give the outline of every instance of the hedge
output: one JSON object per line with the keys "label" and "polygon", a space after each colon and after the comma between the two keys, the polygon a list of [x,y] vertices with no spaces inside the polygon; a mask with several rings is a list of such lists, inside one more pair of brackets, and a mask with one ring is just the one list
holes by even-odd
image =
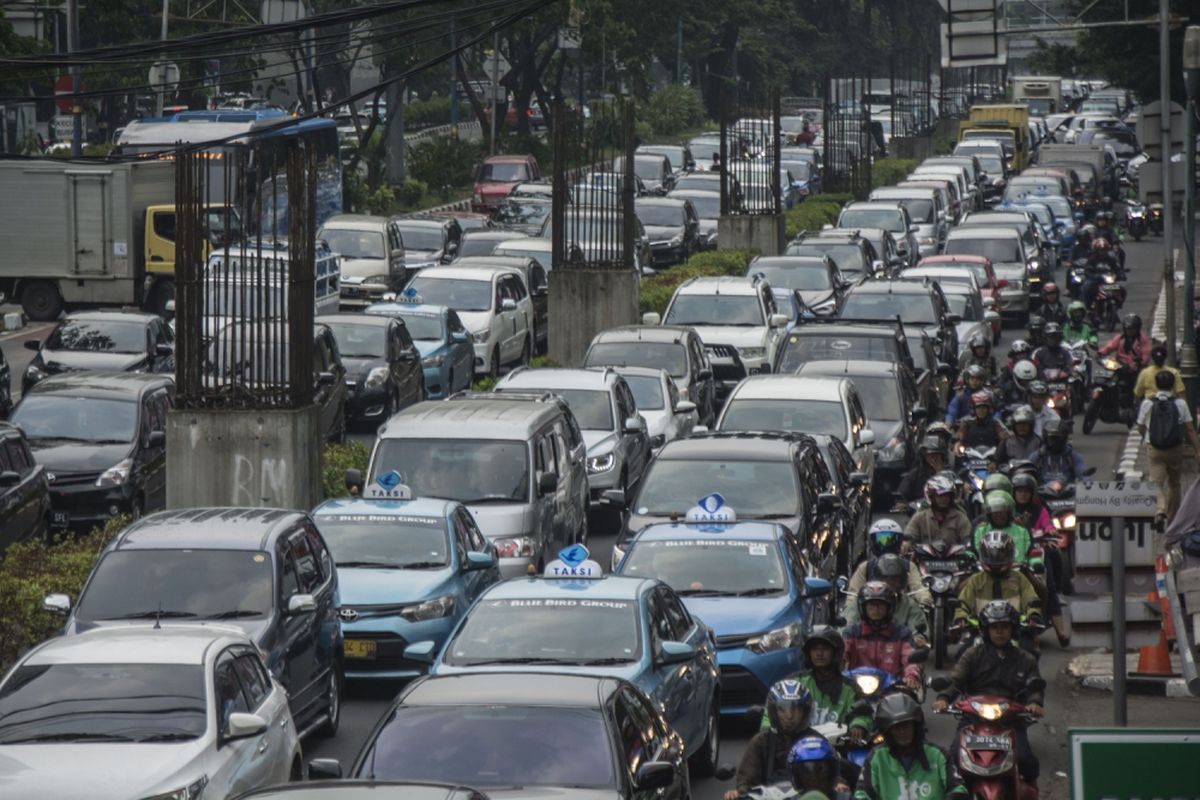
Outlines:
{"label": "hedge", "polygon": [[686,262],[644,279],[641,284],[640,297],[641,313],[652,312],[663,314],[676,288],[686,280],[693,277],[720,276],[738,276],[745,275],[749,260],[754,254],[750,251],[710,251],[695,254]]}
{"label": "hedge", "polygon": [[349,496],[345,486],[345,474],[348,469],[358,469],[366,474],[371,451],[361,443],[349,440],[343,444],[330,444],[324,448],[322,462],[322,492],[325,499]]}
{"label": "hedge", "polygon": [[906,179],[909,174],[918,167],[918,161],[911,159],[882,159],[871,163],[871,183],[873,188],[892,186]]}
{"label": "hedge", "polygon": [[824,224],[834,224],[843,205],[842,201],[831,201],[824,195],[816,195],[802,203],[785,212],[785,234],[789,240],[793,238],[802,230],[819,231]]}

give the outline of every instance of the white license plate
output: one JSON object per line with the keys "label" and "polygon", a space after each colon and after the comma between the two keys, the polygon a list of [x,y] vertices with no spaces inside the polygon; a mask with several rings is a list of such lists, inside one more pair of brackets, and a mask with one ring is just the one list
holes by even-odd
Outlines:
{"label": "white license plate", "polygon": [[963,738],[963,746],[969,750],[1008,751],[1012,749],[1012,742],[1009,736],[968,735]]}

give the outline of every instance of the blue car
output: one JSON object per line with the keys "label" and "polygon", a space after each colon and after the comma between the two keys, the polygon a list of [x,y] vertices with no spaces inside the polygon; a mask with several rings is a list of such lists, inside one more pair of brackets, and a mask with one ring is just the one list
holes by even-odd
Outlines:
{"label": "blue car", "polygon": [[723,522],[689,521],[656,524],[646,527],[633,539],[615,574],[630,577],[657,579],[672,587],[691,613],[706,620],[715,632],[722,690],[722,714],[741,715],[751,706],[764,704],[770,685],[802,668],[801,644],[812,626],[830,621],[831,612],[827,597],[833,588],[828,581],[815,577],[812,563],[781,524],[766,522],[738,522],[734,518]]}
{"label": "blue car", "polygon": [[440,399],[469,388],[474,377],[474,350],[470,335],[454,310],[447,307],[421,303],[419,295],[407,290],[395,300],[372,304],[363,311],[367,314],[401,317],[421,356],[424,375],[425,394],[427,399]]}
{"label": "blue car", "polygon": [[[546,576],[509,579],[486,590],[450,637],[430,671],[439,676],[468,673],[521,671],[584,674],[618,677],[637,685],[649,696],[684,742],[694,770],[710,776],[716,768],[719,754],[720,685],[715,642],[707,625],[692,615],[670,587],[656,580],[601,575],[599,566],[589,561],[591,578],[576,570],[556,570],[559,560],[546,566]],[[435,653],[430,645],[418,642],[409,648],[410,655]],[[585,550],[579,544],[567,550]]]}
{"label": "blue car", "polygon": [[[343,633],[344,672],[347,679],[407,679],[426,673],[427,662],[407,659],[403,651],[413,640],[431,641],[440,646],[483,590],[500,580],[498,565],[491,543],[481,534],[471,515],[460,503],[434,498],[404,499],[352,499],[328,500],[313,510],[312,517],[336,561],[341,603],[338,613]],[[397,497],[409,496],[404,486],[389,491]]]}

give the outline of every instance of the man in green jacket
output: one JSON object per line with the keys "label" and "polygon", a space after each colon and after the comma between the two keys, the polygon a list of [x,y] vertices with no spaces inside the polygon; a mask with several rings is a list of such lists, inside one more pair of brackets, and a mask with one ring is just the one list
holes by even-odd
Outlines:
{"label": "man in green jacket", "polygon": [[924,715],[920,705],[910,696],[904,693],[885,695],[878,705],[875,717],[876,729],[883,733],[885,742],[871,750],[862,768],[855,793],[855,800],[944,800],[948,798],[966,798],[966,792],[953,763],[944,750],[924,741],[925,736]]}
{"label": "man in green jacket", "polygon": [[1082,341],[1093,347],[1098,346],[1098,337],[1086,320],[1086,308],[1082,302],[1074,301],[1068,305],[1067,312],[1068,320],[1062,327],[1063,340],[1065,344],[1069,345]]}
{"label": "man in green jacket", "polygon": [[1009,492],[991,491],[984,497],[985,517],[974,529],[971,542],[972,548],[978,556],[983,538],[992,531],[998,530],[1006,532],[1013,541],[1015,563],[1037,569],[1041,568],[1043,561],[1040,552],[1033,554],[1033,539],[1029,530],[1015,522],[1015,501]]}
{"label": "man in green jacket", "polygon": [[[844,641],[839,631],[830,625],[819,625],[812,629],[801,646],[807,669],[788,678],[797,681],[809,692],[813,700],[813,708],[809,724],[816,728],[825,723],[835,723],[846,727],[849,737],[856,742],[864,742],[870,729],[869,706],[863,705],[856,684],[842,674],[841,668],[844,652]],[[760,728],[767,731],[772,727],[765,710]]]}

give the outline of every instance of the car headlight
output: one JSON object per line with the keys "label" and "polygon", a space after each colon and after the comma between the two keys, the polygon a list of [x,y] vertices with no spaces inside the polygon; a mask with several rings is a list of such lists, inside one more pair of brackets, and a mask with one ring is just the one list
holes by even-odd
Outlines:
{"label": "car headlight", "polygon": [[26,368],[25,375],[26,379],[33,381],[39,381],[47,377],[48,373],[35,365],[31,364]]}
{"label": "car headlight", "polygon": [[484,330],[472,332],[472,338],[475,343],[483,343],[487,341],[490,335],[490,329],[484,329]]}
{"label": "car headlight", "polygon": [[760,636],[750,638],[747,642],[746,647],[753,652],[761,654],[798,646],[802,637],[802,631],[799,625],[794,623],[771,631]]}
{"label": "car headlight", "polygon": [[766,357],[766,348],[762,347],[748,347],[739,349],[739,356],[744,360],[760,360]]}
{"label": "car headlight", "polygon": [[145,798],[142,800],[195,800],[200,797],[203,790],[208,782],[207,776],[203,776],[188,786],[164,793]]}
{"label": "car headlight", "polygon": [[379,275],[375,275],[365,278],[362,283],[365,285],[369,284],[373,285],[386,286],[389,282],[391,276],[384,274]]}
{"label": "car headlight", "polygon": [[492,542],[499,558],[529,558],[534,555],[535,547],[533,538],[526,536],[499,538]]}
{"label": "car headlight", "polygon": [[95,486],[103,488],[114,487],[122,485],[128,480],[133,461],[131,458],[126,458],[103,472],[96,481]]}
{"label": "car headlight", "polygon": [[1007,288],[1013,291],[1019,291],[1024,289],[1024,283],[1019,279],[1010,279]]}
{"label": "car headlight", "polygon": [[591,457],[587,458],[587,470],[589,474],[594,474],[606,472],[612,469],[615,464],[615,452]]}
{"label": "car headlight", "polygon": [[445,360],[443,356],[438,355],[436,356],[430,356],[422,359],[422,367],[441,367],[444,363]]}
{"label": "car headlight", "polygon": [[447,595],[431,600],[404,607],[399,614],[410,622],[418,622],[442,618],[451,615],[455,608],[455,597],[451,595]]}
{"label": "car headlight", "polygon": [[673,247],[677,247],[682,245],[683,241],[683,235],[673,237],[668,244]]}
{"label": "car headlight", "polygon": [[389,370],[387,367],[376,367],[370,371],[364,384],[365,388],[370,389],[377,388],[383,384],[387,378]]}

